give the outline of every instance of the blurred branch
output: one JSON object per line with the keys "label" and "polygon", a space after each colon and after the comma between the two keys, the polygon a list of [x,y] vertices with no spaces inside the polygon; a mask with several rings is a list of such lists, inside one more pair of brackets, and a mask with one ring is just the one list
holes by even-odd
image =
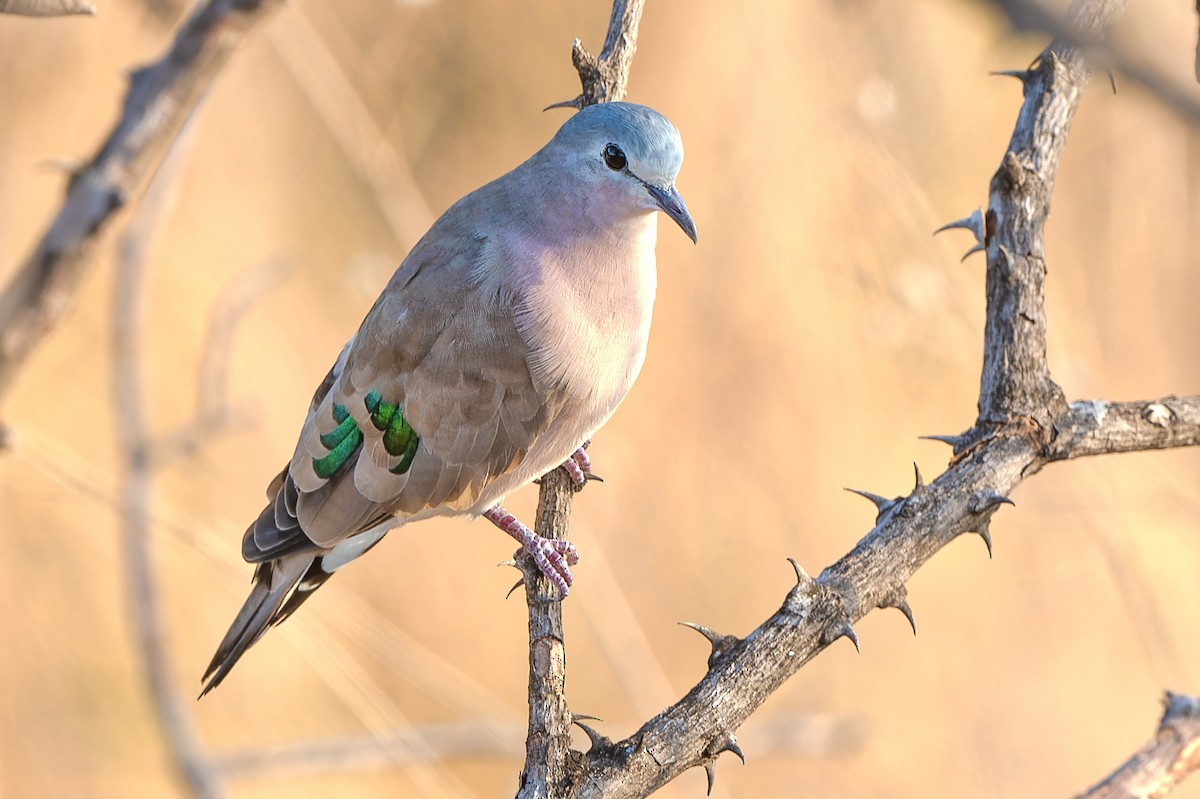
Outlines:
{"label": "blurred branch", "polygon": [[1178,782],[1200,767],[1200,698],[1172,693],[1168,691],[1163,698],[1164,712],[1155,736],[1106,779],[1076,798],[1084,799],[1153,799],[1167,795]]}
{"label": "blurred branch", "polygon": [[[1193,124],[1200,123],[1200,100],[1191,88],[1162,73],[1136,57],[1103,41],[1098,35],[1099,31],[1088,31],[1081,28],[1068,16],[1063,16],[1039,0],[989,0],[1006,14],[1016,29],[1043,31],[1073,46],[1086,50],[1094,66],[1122,74],[1141,86],[1177,114]],[[1196,79],[1200,81],[1200,42],[1198,42],[1196,62],[1194,68]]]}
{"label": "blurred branch", "polygon": [[133,198],[141,186],[152,176],[187,116],[194,110],[244,35],[276,3],[269,0],[209,0],[184,23],[170,48],[158,62],[133,72],[120,116],[98,153],[70,179],[66,198],[32,254],[0,294],[0,400],[8,393],[26,360],[62,318],[69,307],[88,260],[89,249],[106,223]]}
{"label": "blurred branch", "polygon": [[514,726],[497,722],[492,724],[476,723],[429,724],[382,736],[374,734],[332,739],[294,742],[277,748],[234,753],[215,759],[215,764],[226,777],[233,779],[259,779],[280,776],[293,780],[306,774],[322,774],[337,770],[375,768],[391,768],[413,762],[426,752],[440,760],[450,758],[495,757],[510,760],[521,748],[515,742],[521,731]]}
{"label": "blurred branch", "polygon": [[379,209],[397,242],[410,248],[436,220],[424,197],[403,153],[399,152],[377,121],[361,95],[310,19],[303,5],[297,5],[268,31],[268,39],[313,107],[358,177],[369,187]]}
{"label": "blurred branch", "polygon": [[265,295],[280,285],[287,277],[287,268],[279,261],[266,261],[241,271],[225,286],[212,309],[201,353],[197,383],[196,408],[193,417],[178,427],[175,431],[152,442],[148,455],[156,466],[176,456],[193,454],[202,443],[247,421],[251,414],[233,405],[229,390],[229,367],[235,331],[247,312]]}
{"label": "blurred branch", "polygon": [[83,0],[0,0],[0,13],[27,16],[39,16],[95,15],[96,11],[94,5]]}
{"label": "blurred branch", "polygon": [[572,100],[556,103],[550,107],[573,107],[578,109],[601,102],[622,100],[626,94],[630,68],[635,51],[639,24],[645,0],[614,0],[606,38],[598,59],[585,49],[580,39],[576,38],[572,46],[572,61],[581,79],[582,93]]}
{"label": "blurred branch", "polygon": [[169,168],[179,159],[167,157],[166,166],[152,182],[147,202],[142,203],[120,246],[114,292],[113,325],[113,395],[122,466],[119,510],[124,532],[123,553],[133,625],[142,667],[165,742],[180,776],[194,797],[213,799],[224,796],[224,789],[196,737],[189,713],[172,685],[159,608],[151,546],[152,523],[149,509],[153,480],[141,363],[142,322],[144,317],[143,284],[146,273],[148,246],[160,214],[172,203],[173,169]]}

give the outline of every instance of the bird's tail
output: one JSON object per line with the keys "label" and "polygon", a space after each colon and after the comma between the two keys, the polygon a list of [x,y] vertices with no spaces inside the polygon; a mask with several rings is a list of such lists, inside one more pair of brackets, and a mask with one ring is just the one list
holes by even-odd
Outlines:
{"label": "bird's tail", "polygon": [[249,596],[223,639],[202,678],[203,684],[201,697],[220,684],[247,649],[259,639],[269,627],[285,618],[297,603],[285,603],[308,573],[319,561],[321,552],[310,549],[288,554],[274,560],[260,563],[254,572],[254,583]]}

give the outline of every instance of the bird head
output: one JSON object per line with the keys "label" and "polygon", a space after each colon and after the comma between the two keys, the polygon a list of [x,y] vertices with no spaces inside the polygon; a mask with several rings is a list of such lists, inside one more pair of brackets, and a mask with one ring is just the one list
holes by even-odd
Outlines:
{"label": "bird head", "polygon": [[645,106],[621,102],[606,102],[583,108],[561,127],[550,144],[567,160],[569,169],[584,180],[593,200],[642,212],[660,210],[673,220],[695,242],[697,238],[696,226],[675,183],[683,158],[683,145],[678,131],[664,116]]}

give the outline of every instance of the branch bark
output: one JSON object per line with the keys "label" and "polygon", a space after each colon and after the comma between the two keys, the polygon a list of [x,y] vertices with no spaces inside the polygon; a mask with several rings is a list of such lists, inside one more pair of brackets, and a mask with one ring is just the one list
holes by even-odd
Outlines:
{"label": "branch bark", "polygon": [[1200,768],[1200,698],[1172,693],[1168,691],[1163,698],[1164,713],[1154,737],[1136,752],[1110,776],[1081,795],[1076,799],[1153,799],[1167,795],[1184,777]]}
{"label": "branch bark", "polygon": [[248,30],[278,3],[272,0],[209,0],[184,23],[170,48],[157,63],[133,72],[119,119],[94,158],[70,178],[66,198],[36,248],[0,294],[0,400],[8,393],[27,359],[64,316],[83,275],[90,249],[107,222],[126,205],[156,170],[183,123],[203,97]]}

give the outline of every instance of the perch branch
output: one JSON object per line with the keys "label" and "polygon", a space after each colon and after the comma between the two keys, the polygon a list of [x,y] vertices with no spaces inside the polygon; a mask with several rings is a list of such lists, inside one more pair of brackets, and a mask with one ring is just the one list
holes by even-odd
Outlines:
{"label": "perch branch", "polygon": [[1110,776],[1081,795],[1076,799],[1155,799],[1166,795],[1186,776],[1200,768],[1200,698],[1172,693],[1168,691],[1163,698],[1164,713],[1154,737],[1142,747]]}
{"label": "perch branch", "polygon": [[158,62],[133,72],[119,118],[96,155],[69,179],[66,198],[36,248],[0,294],[0,400],[8,393],[25,361],[64,316],[83,275],[91,246],[107,222],[125,206],[155,171],[187,116],[194,110],[244,35],[275,3],[268,0],[209,0],[183,24],[170,48]]}
{"label": "perch branch", "polygon": [[[565,654],[560,597],[528,557],[518,557],[518,564],[524,574],[530,641],[528,697],[529,717],[525,762],[518,797],[522,798],[571,796],[583,766],[583,756],[569,748],[572,718],[565,699]],[[579,108],[607,100],[618,100],[624,97],[644,0],[614,0],[607,36],[599,60],[587,53],[577,38],[573,45],[573,60],[583,85],[583,93],[572,102],[560,104]],[[535,531],[546,539],[562,539],[567,537],[571,500],[575,489],[563,470],[557,469],[541,478]]]}

